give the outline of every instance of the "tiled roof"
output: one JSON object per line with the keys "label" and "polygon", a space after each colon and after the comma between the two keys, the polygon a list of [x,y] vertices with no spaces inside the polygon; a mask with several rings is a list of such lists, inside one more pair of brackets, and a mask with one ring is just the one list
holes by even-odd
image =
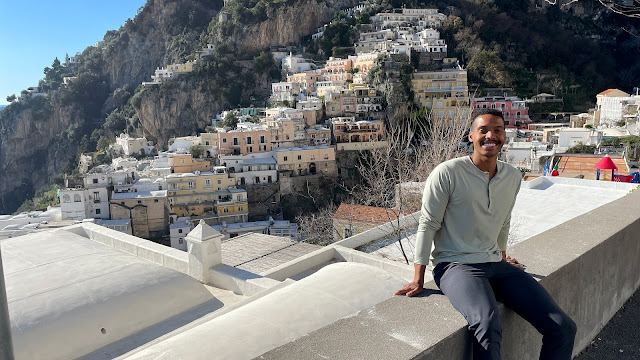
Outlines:
{"label": "tiled roof", "polygon": [[397,210],[368,206],[347,204],[342,203],[332,218],[336,220],[348,220],[365,223],[380,225],[397,219]]}

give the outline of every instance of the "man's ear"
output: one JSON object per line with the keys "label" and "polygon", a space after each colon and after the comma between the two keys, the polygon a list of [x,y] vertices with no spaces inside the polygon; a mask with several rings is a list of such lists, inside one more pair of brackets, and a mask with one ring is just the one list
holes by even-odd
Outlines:
{"label": "man's ear", "polygon": [[468,137],[469,142],[473,142],[473,132],[469,132]]}

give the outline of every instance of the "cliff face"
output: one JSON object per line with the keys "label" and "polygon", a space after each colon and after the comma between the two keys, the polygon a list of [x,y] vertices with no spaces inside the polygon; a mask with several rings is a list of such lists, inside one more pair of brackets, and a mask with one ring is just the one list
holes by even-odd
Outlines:
{"label": "cliff face", "polygon": [[168,90],[155,88],[146,89],[141,95],[140,107],[136,109],[144,135],[158,144],[164,144],[165,149],[170,137],[183,136],[196,133],[198,129],[202,129],[211,124],[211,119],[222,110],[220,104],[212,101],[209,96],[193,85],[193,81],[176,82],[173,87]]}
{"label": "cliff face", "polygon": [[80,118],[73,107],[54,106],[51,114],[44,119],[30,109],[25,109],[17,114],[14,118],[13,133],[0,135],[0,162],[2,169],[0,176],[0,213],[12,212],[27,198],[33,195],[33,189],[49,184],[53,176],[67,165],[69,158],[74,159],[75,151],[71,154],[51,146],[52,140],[71,126],[82,126],[72,119]]}
{"label": "cliff face", "polygon": [[118,33],[108,33],[105,37],[105,71],[111,80],[112,90],[130,84],[138,85],[143,81],[150,81],[150,77],[155,69],[175,62],[179,62],[197,46],[200,34],[222,7],[222,0],[209,1],[203,0],[182,1],[172,0],[148,0],[143,10],[132,20],[127,21]]}
{"label": "cliff face", "polygon": [[313,34],[317,28],[332,20],[336,12],[343,9],[355,6],[361,2],[357,0],[329,0],[320,2],[316,0],[300,0],[287,7],[269,8],[267,15],[267,20],[247,27],[236,27],[230,39],[240,53],[256,53],[264,50],[271,46],[295,45],[305,36]]}
{"label": "cliff face", "polygon": [[[57,91],[51,91],[47,99],[52,111],[35,113],[26,106],[3,117],[0,135],[0,213],[11,213],[38,188],[52,183],[53,178],[74,161],[79,148],[84,147],[93,130],[100,128],[106,117],[114,108],[127,102],[115,101],[115,92],[126,87],[131,95],[142,81],[148,81],[156,68],[185,60],[200,47],[209,24],[223,7],[223,0],[149,0],[133,20],[128,20],[119,30],[106,32],[102,48],[86,48],[77,71],[89,73],[97,79],[105,79],[109,93],[102,105],[102,110],[86,115],[86,105],[80,97],[58,101]],[[248,105],[255,99],[263,99],[268,92],[270,80],[267,74],[254,74],[251,65],[239,61],[232,65],[233,71],[210,69],[206,86],[194,76],[179,77],[170,81],[171,85],[144,89],[134,107],[139,120],[138,130],[150,139],[165,145],[170,137],[192,134],[210,124],[211,118],[222,110],[242,103]],[[295,44],[334,16],[335,11],[356,5],[358,0],[300,0],[293,3],[269,6],[265,21],[248,26],[238,26],[227,40],[235,45],[236,54],[243,58],[250,58],[269,47]]]}

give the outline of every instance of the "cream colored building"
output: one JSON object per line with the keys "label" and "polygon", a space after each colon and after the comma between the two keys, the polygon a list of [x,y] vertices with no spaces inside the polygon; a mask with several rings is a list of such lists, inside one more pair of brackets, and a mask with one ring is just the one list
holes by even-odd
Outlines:
{"label": "cream colored building", "polygon": [[469,115],[469,98],[467,80],[467,71],[458,67],[440,71],[417,72],[413,74],[412,83],[412,88],[415,94],[415,101],[421,106],[430,109],[434,118],[449,119],[453,119],[460,116],[464,118]]}
{"label": "cream colored building", "polygon": [[213,172],[199,172],[179,174],[172,174],[167,176],[168,197],[170,213],[180,216],[208,216],[212,223],[218,223],[223,220],[231,223],[247,221],[248,217],[248,207],[246,190],[235,188],[235,179],[229,176],[226,168],[222,166],[214,167]]}
{"label": "cream colored building", "polygon": [[168,210],[167,193],[166,189],[159,191],[151,191],[112,193],[112,197],[110,201],[111,219],[115,220],[126,219],[131,219],[132,235],[148,239],[159,239],[167,234],[169,222]]}
{"label": "cream colored building", "polygon": [[322,146],[311,146],[300,148],[279,149],[275,151],[278,170],[280,172],[289,172],[293,175],[303,176],[308,175],[323,174],[329,176],[336,176],[337,172],[335,152],[335,146],[324,145]]}
{"label": "cream colored building", "polygon": [[170,160],[172,173],[191,173],[195,171],[205,172],[206,171],[210,171],[211,165],[210,160],[200,159],[194,159],[190,153],[188,154],[175,154]]}

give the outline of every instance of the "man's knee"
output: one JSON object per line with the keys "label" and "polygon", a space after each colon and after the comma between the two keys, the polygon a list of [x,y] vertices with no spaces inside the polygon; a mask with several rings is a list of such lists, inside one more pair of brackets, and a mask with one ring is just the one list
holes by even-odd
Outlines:
{"label": "man's knee", "polygon": [[547,330],[548,335],[564,339],[568,341],[572,341],[575,337],[577,330],[577,326],[575,322],[567,315],[563,313],[555,313],[549,315],[552,320],[552,327]]}

